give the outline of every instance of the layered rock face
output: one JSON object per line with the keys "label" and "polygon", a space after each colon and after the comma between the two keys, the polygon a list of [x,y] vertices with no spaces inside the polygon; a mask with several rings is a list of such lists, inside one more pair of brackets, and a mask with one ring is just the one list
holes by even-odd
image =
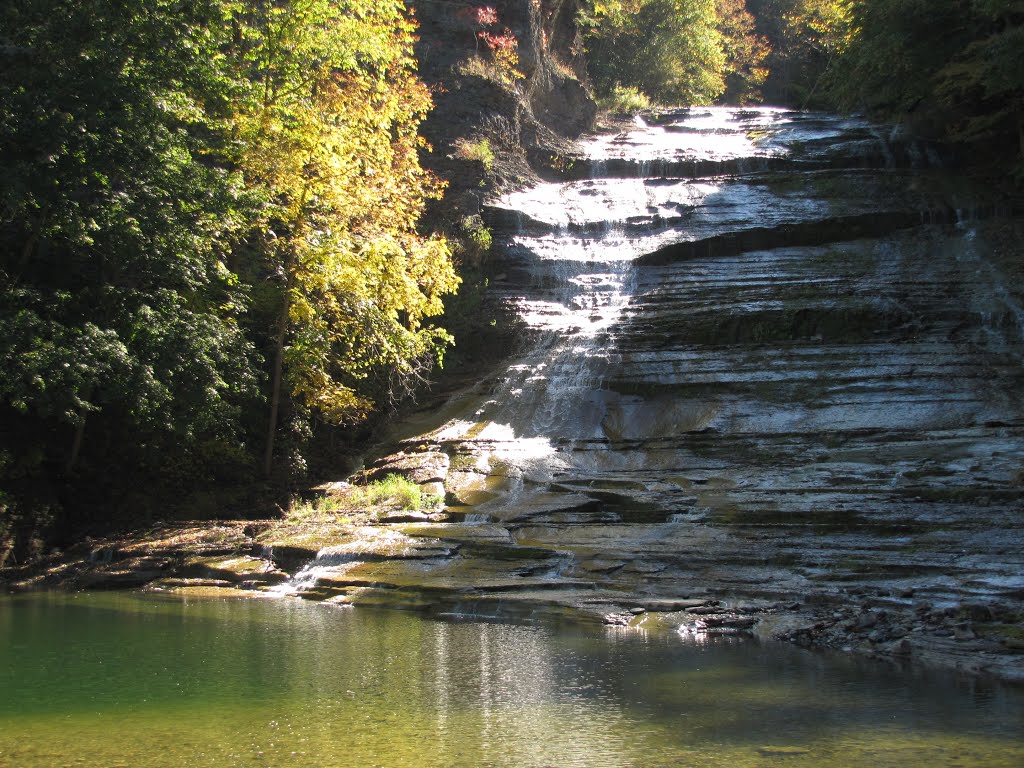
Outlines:
{"label": "layered rock face", "polygon": [[[423,125],[423,134],[435,149],[424,162],[449,182],[448,207],[464,214],[478,213],[484,175],[500,186],[515,186],[535,175],[532,166],[544,167],[567,141],[592,127],[597,108],[584,85],[586,78],[582,41],[576,19],[579,8],[578,0],[511,0],[476,4],[417,2],[409,3],[418,21],[420,40],[416,50],[421,76],[434,90],[435,107]],[[503,69],[482,33],[510,42],[516,58],[514,71]],[[488,166],[459,152],[460,144],[487,139],[496,157]]]}
{"label": "layered rock face", "polygon": [[595,139],[568,169],[570,179],[495,200],[489,214],[506,232],[505,271],[494,287],[516,305],[542,341],[493,382],[449,406],[447,423],[405,442],[402,461],[421,456],[429,467],[442,466],[449,522],[398,526],[405,540],[402,556],[345,568],[344,577],[324,577],[315,591],[357,601],[399,602],[427,589],[436,603],[472,614],[566,604],[635,623],[646,608],[689,631],[742,631],[901,656],[912,654],[1019,675],[1023,664],[1014,644],[1024,616],[1024,419],[1020,225],[999,197],[963,187],[932,167],[925,149],[890,145],[870,125],[854,120],[773,110],[692,110],[673,113],[627,133]]}
{"label": "layered rock face", "polygon": [[409,438],[366,470],[363,480],[398,472],[445,501],[431,515],[400,514],[340,527],[330,543],[271,532],[258,536],[252,558],[223,565],[200,559],[190,565],[221,580],[345,603],[406,607],[467,616],[509,617],[563,611],[621,625],[671,627],[685,634],[736,632],[933,662],[1024,680],[1024,258],[1024,224],[1001,195],[943,173],[924,147],[894,145],[868,123],[825,115],[717,108],[676,111],[620,134],[595,137],[563,165],[564,178],[492,201],[486,212],[502,238],[501,269],[490,288],[516,307],[537,342],[495,376],[406,427]]}

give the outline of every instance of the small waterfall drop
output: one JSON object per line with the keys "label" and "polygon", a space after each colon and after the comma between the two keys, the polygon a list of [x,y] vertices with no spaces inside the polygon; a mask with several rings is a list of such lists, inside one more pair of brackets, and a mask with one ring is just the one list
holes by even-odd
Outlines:
{"label": "small waterfall drop", "polygon": [[415,552],[413,542],[405,535],[392,529],[364,526],[353,532],[352,537],[343,543],[322,548],[313,559],[296,572],[291,579],[272,588],[271,592],[284,595],[301,595],[317,587],[321,580],[338,579],[355,567],[370,561],[381,561],[406,557]]}

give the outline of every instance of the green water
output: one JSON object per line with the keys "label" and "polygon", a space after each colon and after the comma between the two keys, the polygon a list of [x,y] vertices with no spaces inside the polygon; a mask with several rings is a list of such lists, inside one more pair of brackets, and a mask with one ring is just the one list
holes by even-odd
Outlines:
{"label": "green water", "polygon": [[0,597],[0,767],[9,768],[208,766],[645,766],[929,766],[1024,766],[1024,690],[947,675],[912,674],[844,657],[822,657],[790,648],[731,641],[692,645],[674,636],[653,637],[629,631],[481,623],[443,623],[397,612],[346,609],[291,600],[194,600],[115,593]]}

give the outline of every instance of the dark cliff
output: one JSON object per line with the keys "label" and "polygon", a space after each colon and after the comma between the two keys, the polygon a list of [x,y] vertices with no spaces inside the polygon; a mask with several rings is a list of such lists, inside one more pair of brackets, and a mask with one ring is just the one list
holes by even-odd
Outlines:
{"label": "dark cliff", "polygon": [[[592,127],[597,109],[588,91],[581,34],[576,22],[579,0],[511,0],[472,4],[442,0],[410,0],[409,5],[420,25],[420,40],[416,50],[422,79],[434,90],[435,107],[421,129],[433,149],[424,163],[449,183],[447,195],[435,214],[449,221],[478,214],[483,194],[518,186],[529,181],[578,135]],[[510,42],[513,61],[501,58],[499,47]]]}

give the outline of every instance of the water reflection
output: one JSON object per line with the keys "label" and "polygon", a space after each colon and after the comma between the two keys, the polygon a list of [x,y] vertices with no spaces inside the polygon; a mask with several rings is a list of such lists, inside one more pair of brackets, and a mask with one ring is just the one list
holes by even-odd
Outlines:
{"label": "water reflection", "polygon": [[332,608],[289,601],[182,602],[118,595],[82,595],[70,598],[37,596],[0,601],[0,653],[7,663],[0,674],[0,765],[27,768],[61,765],[204,766],[572,766],[765,765],[768,757],[795,766],[1019,766],[1024,752],[1017,738],[1024,707],[1022,692],[997,685],[902,673],[872,664],[723,639],[693,645],[634,632],[558,631],[548,626],[436,622],[396,613]]}

